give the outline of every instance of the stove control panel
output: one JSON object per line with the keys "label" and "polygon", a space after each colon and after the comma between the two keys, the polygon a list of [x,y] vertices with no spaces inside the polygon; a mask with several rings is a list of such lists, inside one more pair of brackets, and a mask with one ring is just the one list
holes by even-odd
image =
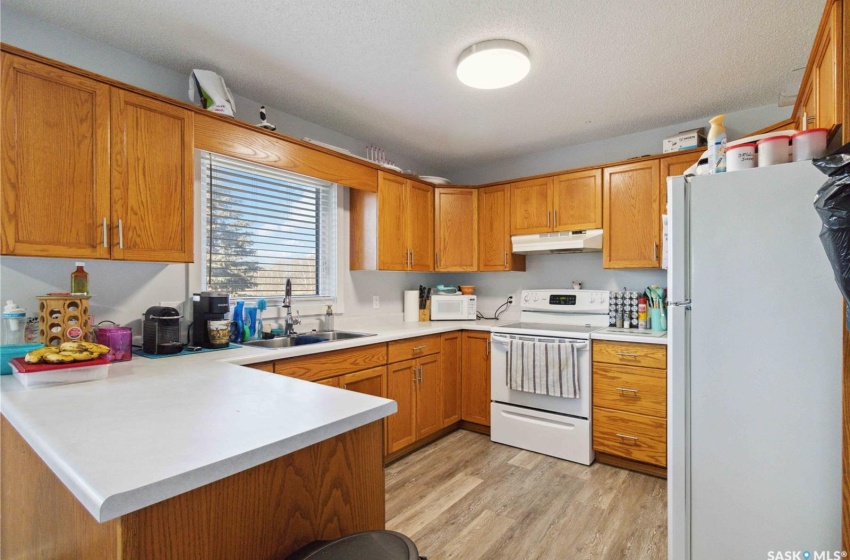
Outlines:
{"label": "stove control panel", "polygon": [[523,290],[521,296],[521,310],[531,310],[575,313],[579,312],[588,313],[608,313],[609,295],[607,291],[584,290],[576,290],[566,289],[564,290]]}

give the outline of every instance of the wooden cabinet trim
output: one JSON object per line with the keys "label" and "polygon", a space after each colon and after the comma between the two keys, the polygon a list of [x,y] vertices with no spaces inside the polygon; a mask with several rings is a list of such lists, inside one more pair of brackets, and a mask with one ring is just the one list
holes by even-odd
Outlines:
{"label": "wooden cabinet trim", "polygon": [[440,352],[440,334],[390,341],[388,345],[387,353],[388,357],[387,362],[390,363],[422,357],[431,354]]}
{"label": "wooden cabinet trim", "polygon": [[275,361],[274,369],[276,373],[311,381],[314,381],[383,365],[387,363],[387,345],[383,343],[373,345],[283,359]]}

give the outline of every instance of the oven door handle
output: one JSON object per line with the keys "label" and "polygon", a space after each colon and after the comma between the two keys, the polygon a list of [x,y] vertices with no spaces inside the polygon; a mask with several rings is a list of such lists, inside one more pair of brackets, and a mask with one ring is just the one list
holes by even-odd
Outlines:
{"label": "oven door handle", "polygon": [[507,347],[510,343],[511,338],[501,336],[498,334],[491,334],[491,339],[493,342],[497,342]]}

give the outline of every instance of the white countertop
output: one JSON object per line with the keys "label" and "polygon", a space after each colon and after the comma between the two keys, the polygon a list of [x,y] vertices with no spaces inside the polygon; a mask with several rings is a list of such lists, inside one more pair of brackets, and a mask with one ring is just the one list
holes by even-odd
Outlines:
{"label": "white countertop", "polygon": [[[373,336],[273,350],[247,346],[221,351],[153,360],[135,356],[131,361],[111,364],[108,379],[68,385],[26,389],[12,375],[0,378],[0,411],[36,452],[98,521],[107,521],[253,467],[395,413],[398,405],[392,401],[238,366],[459,330],[491,331],[497,320],[405,323],[399,322],[348,329],[377,334]],[[666,338],[591,334],[594,339],[666,344]]]}
{"label": "white countertop", "polygon": [[495,321],[394,323],[360,329],[378,336],[273,350],[245,346],[231,350],[152,360],[135,356],[131,361],[111,364],[108,379],[75,384],[26,389],[12,375],[0,378],[0,412],[98,521],[104,522],[205,485],[396,413],[396,401],[379,398],[237,366],[463,329],[489,331]]}

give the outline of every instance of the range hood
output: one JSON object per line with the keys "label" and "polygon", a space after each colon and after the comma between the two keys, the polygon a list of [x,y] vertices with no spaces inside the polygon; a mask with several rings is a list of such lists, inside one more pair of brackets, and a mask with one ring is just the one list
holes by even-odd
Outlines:
{"label": "range hood", "polygon": [[563,232],[512,236],[512,252],[516,254],[562,254],[586,252],[598,252],[602,250],[602,229],[594,229],[585,231]]}

